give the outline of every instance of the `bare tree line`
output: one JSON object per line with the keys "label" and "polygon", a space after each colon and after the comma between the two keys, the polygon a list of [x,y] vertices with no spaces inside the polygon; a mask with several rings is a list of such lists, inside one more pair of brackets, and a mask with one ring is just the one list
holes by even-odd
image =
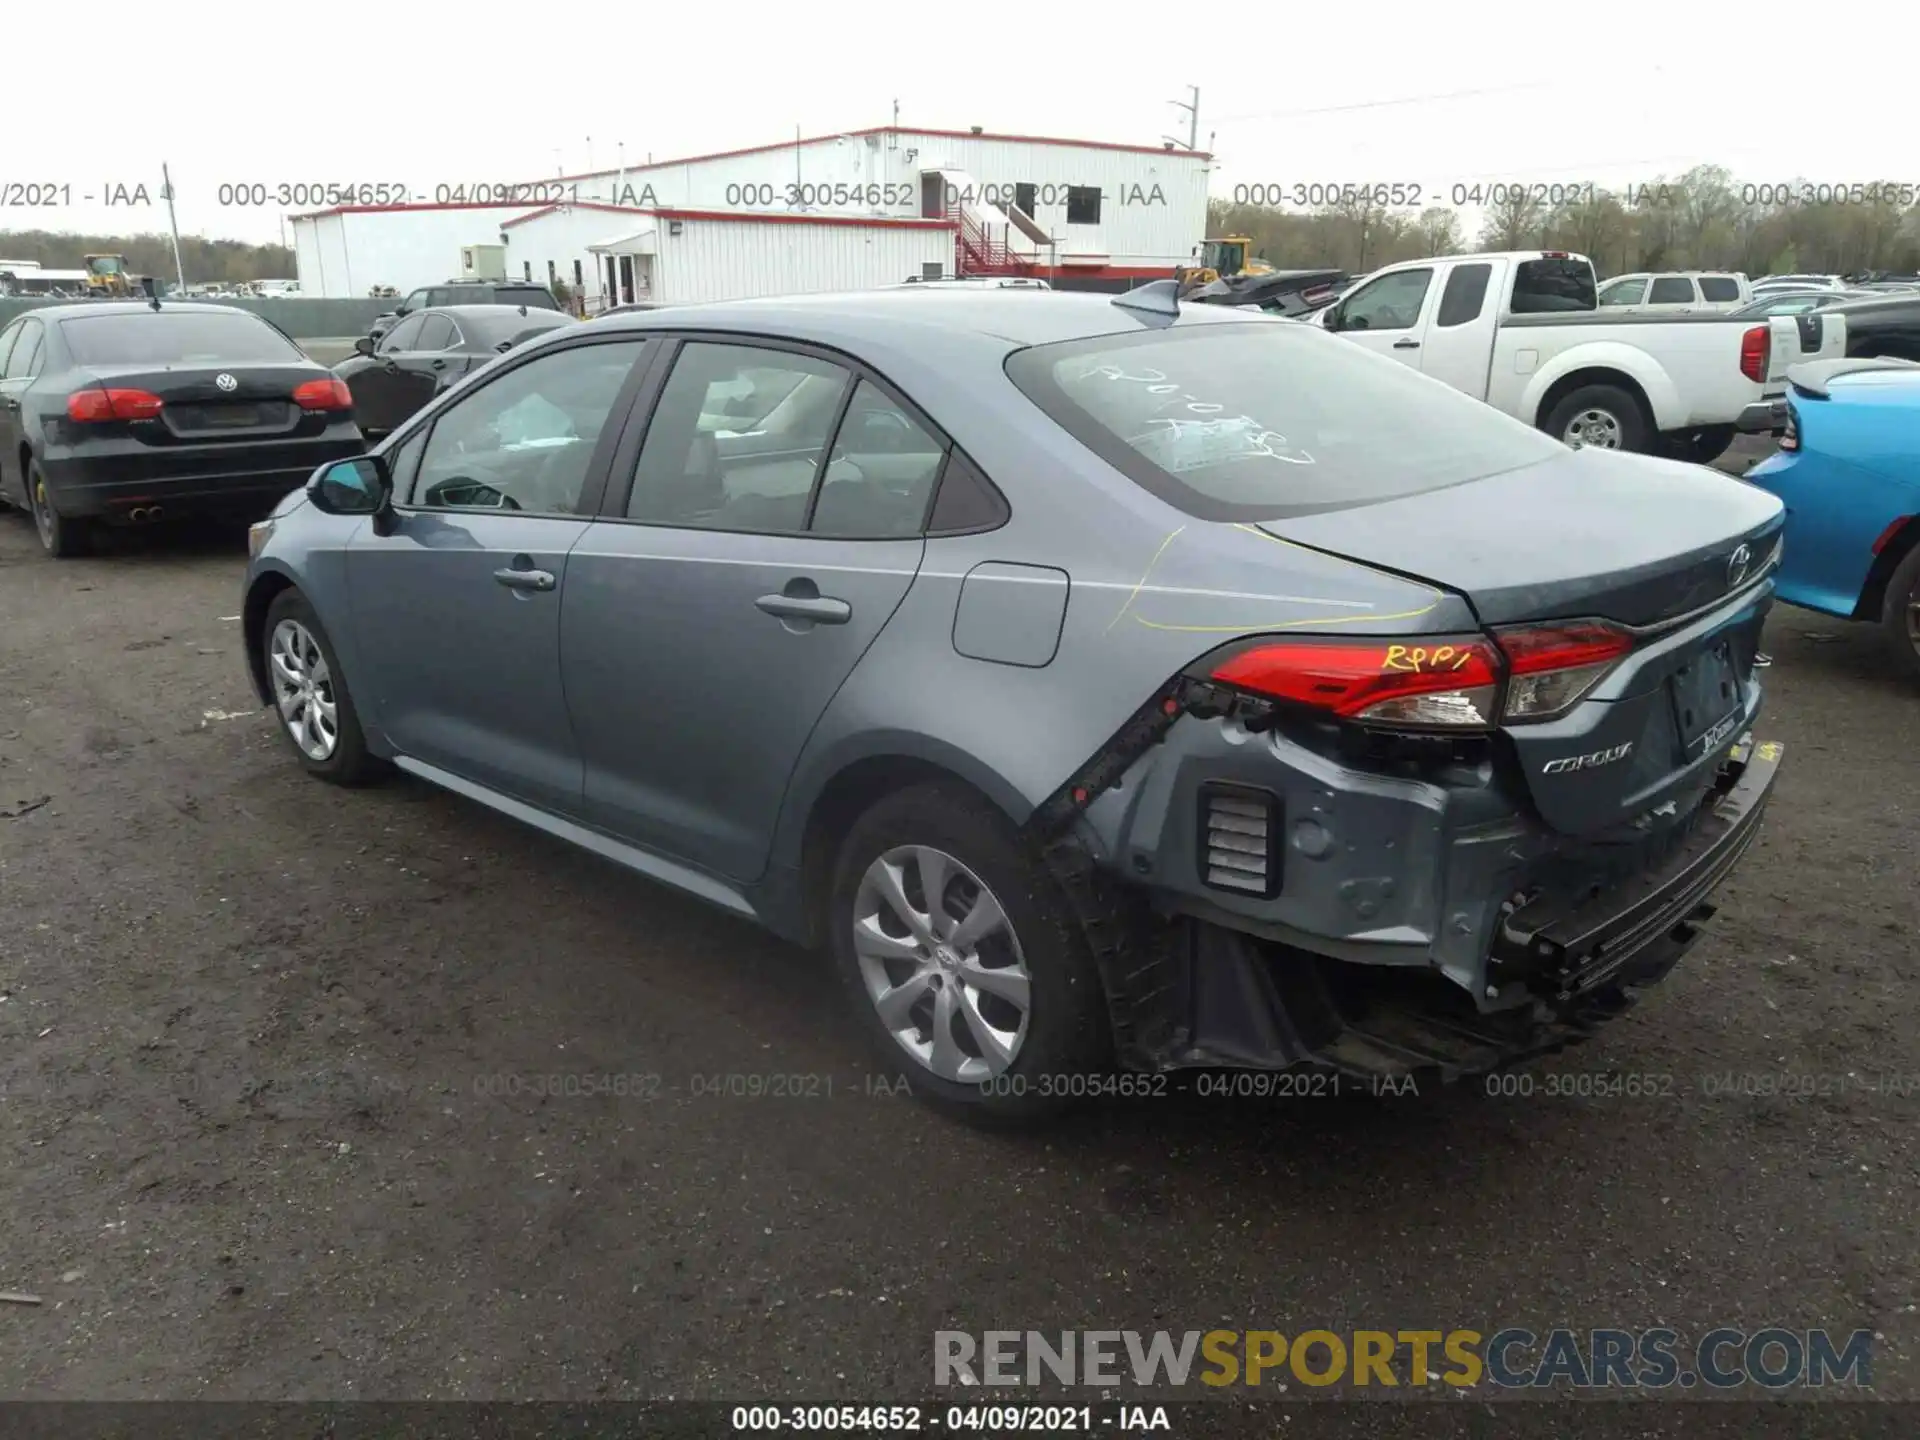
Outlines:
{"label": "bare tree line", "polygon": [[1363,194],[1311,211],[1211,202],[1208,233],[1248,235],[1254,240],[1253,253],[1279,268],[1334,266],[1359,273],[1396,262],[1468,250],[1566,249],[1589,256],[1603,276],[1644,270],[1725,269],[1754,275],[1796,272],[1848,274],[1870,271],[1910,273],[1920,269],[1920,208],[1910,186],[1891,196],[1845,186],[1751,184],[1739,181],[1724,167],[1703,165],[1675,178],[1658,177],[1619,195],[1581,189],[1572,200],[1554,205],[1527,186],[1496,192],[1482,211],[1481,230],[1470,246],[1455,209],[1394,210]]}

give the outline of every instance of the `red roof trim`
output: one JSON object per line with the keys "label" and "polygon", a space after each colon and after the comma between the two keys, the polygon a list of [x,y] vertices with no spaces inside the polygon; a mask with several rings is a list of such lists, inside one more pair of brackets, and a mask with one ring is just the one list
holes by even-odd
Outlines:
{"label": "red roof trim", "polygon": [[956,230],[956,225],[949,220],[912,217],[879,217],[842,215],[717,211],[700,209],[660,208],[650,212],[665,218],[731,222],[802,225],[820,225],[902,229]]}
{"label": "red roof trim", "polygon": [[886,217],[828,214],[809,214],[714,210],[671,207],[626,207],[583,201],[548,206],[505,222],[502,228],[511,228],[562,209],[582,209],[600,212],[676,219],[739,223],[846,226],[872,228],[955,230],[955,223],[944,219],[912,217]]}
{"label": "red roof trim", "polygon": [[621,206],[591,201],[570,201],[548,204],[504,222],[501,228],[511,228],[562,209],[582,209],[602,212],[628,214],[651,214],[656,212],[645,208]]}
{"label": "red roof trim", "polygon": [[438,211],[501,210],[525,211],[529,202],[522,201],[518,203],[488,202],[446,203],[421,203],[390,205],[343,205],[311,212],[293,214],[289,218],[295,220],[315,219],[354,213],[392,213]]}
{"label": "red roof trim", "polygon": [[635,174],[680,166],[748,155],[781,152],[842,138],[863,138],[874,135],[923,136],[933,138],[994,141],[1158,155],[1188,155],[1201,160],[1211,160],[1211,153],[1162,146],[990,132],[978,134],[966,131],[880,126],[834,133],[778,143],[764,144],[655,162],[554,177],[551,184]]}

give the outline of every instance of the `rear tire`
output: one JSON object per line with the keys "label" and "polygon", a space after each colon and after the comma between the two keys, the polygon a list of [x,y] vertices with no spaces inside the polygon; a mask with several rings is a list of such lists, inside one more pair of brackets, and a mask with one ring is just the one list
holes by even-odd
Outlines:
{"label": "rear tire", "polygon": [[1603,448],[1645,453],[1649,448],[1653,429],[1637,398],[1616,386],[1587,385],[1570,392],[1553,407],[1541,428],[1573,448]]}
{"label": "rear tire", "polygon": [[1920,680],[1920,545],[1915,545],[1898,565],[1889,579],[1883,604],[1882,625],[1883,634],[1897,666],[1912,679]]}
{"label": "rear tire", "polygon": [[[963,786],[936,783],[903,790],[878,801],[852,825],[839,851],[827,911],[829,944],[846,992],[887,1076],[937,1108],[976,1123],[1003,1126],[1031,1125],[1060,1114],[1092,1086],[1077,1083],[1110,1063],[1111,1033],[1098,966],[1057,879],[1001,813]],[[981,907],[996,907],[1004,926],[978,925]],[[911,918],[888,896],[890,877]],[[889,1018],[883,1019],[880,995],[892,997]],[[998,1044],[997,1054],[980,1038],[983,1027]],[[939,894],[928,899],[929,874]]]}
{"label": "rear tire", "polygon": [[317,778],[343,786],[361,786],[384,776],[389,766],[369,753],[341,664],[314,609],[298,590],[286,589],[274,598],[265,617],[260,643],[277,723],[303,767]]}
{"label": "rear tire", "polygon": [[25,475],[30,508],[43,549],[51,558],[64,559],[88,554],[92,547],[93,527],[89,520],[60,516],[37,462],[30,462]]}

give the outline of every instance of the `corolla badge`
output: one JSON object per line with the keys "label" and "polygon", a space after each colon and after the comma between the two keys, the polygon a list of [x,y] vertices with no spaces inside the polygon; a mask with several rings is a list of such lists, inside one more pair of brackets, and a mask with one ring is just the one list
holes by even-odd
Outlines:
{"label": "corolla badge", "polygon": [[222,392],[231,392],[235,390],[238,383],[235,377],[227,373],[221,373],[215,377],[215,384]]}
{"label": "corolla badge", "polygon": [[1633,749],[1633,742],[1629,741],[1617,746],[1587,754],[1560,758],[1546,763],[1542,768],[1542,773],[1550,775],[1590,769],[1616,762],[1629,754]]}
{"label": "corolla badge", "polygon": [[1729,559],[1727,569],[1727,582],[1730,589],[1738,586],[1746,577],[1751,561],[1751,548],[1743,543],[1736,548]]}

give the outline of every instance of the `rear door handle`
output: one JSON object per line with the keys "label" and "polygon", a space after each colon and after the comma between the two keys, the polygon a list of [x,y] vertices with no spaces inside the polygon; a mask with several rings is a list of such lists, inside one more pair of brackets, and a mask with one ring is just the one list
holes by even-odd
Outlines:
{"label": "rear door handle", "polygon": [[846,601],[831,597],[774,593],[759,597],[755,603],[757,608],[770,615],[785,619],[805,620],[823,624],[847,624],[851,617],[851,607]]}
{"label": "rear door handle", "polygon": [[554,574],[540,570],[503,568],[494,572],[494,578],[500,584],[512,590],[545,592],[554,590],[557,584]]}
{"label": "rear door handle", "polygon": [[1399,349],[1412,349],[1419,348],[1419,342],[1411,339],[1402,339],[1395,342],[1392,348]]}

